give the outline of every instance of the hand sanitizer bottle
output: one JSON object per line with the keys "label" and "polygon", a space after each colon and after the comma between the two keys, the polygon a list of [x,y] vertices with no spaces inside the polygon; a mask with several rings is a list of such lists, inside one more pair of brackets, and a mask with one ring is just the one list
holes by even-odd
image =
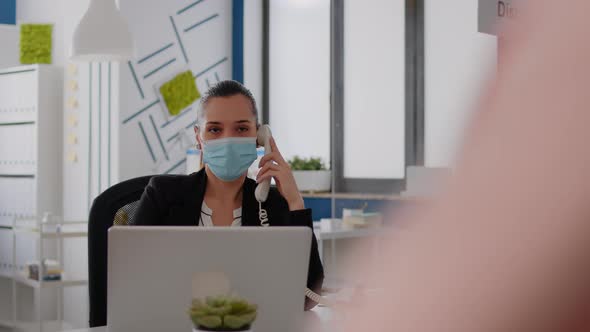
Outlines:
{"label": "hand sanitizer bottle", "polygon": [[187,175],[191,174],[200,170],[200,155],[201,151],[195,148],[197,147],[193,146],[186,150],[186,173]]}

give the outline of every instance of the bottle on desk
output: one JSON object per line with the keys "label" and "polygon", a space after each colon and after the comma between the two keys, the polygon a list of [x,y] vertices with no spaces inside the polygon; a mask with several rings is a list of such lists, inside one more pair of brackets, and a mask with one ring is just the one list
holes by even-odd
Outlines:
{"label": "bottle on desk", "polygon": [[197,149],[194,146],[189,148],[186,151],[186,174],[188,175],[197,172],[201,169],[201,165],[200,160],[201,151]]}

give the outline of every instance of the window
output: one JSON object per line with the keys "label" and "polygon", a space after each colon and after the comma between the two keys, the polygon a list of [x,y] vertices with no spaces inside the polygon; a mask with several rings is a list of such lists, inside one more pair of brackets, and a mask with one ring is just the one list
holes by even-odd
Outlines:
{"label": "window", "polygon": [[446,1],[432,0],[425,0],[424,14],[425,84],[424,106],[425,124],[425,165],[431,167],[446,167],[451,166],[460,144],[464,128],[476,104],[483,81],[494,67],[497,51],[497,37],[478,32],[478,2],[471,0],[456,0],[451,7]]}
{"label": "window", "polygon": [[333,71],[332,91],[333,99],[332,108],[334,120],[333,128],[335,132],[333,143],[336,192],[382,193],[398,193],[405,188],[405,166],[414,164],[418,161],[419,145],[420,108],[419,54],[420,46],[418,1],[404,0],[369,0],[360,2],[352,0],[333,0],[332,21],[332,53]]}
{"label": "window", "polygon": [[296,155],[319,156],[332,165],[335,192],[381,193],[390,194],[404,190],[406,166],[422,162],[423,156],[422,67],[422,0],[265,0],[267,26],[268,64],[265,94],[268,100],[270,124],[286,159]]}
{"label": "window", "polygon": [[321,157],[326,164],[330,164],[330,0],[274,0],[269,2],[269,106],[269,115],[271,128],[283,155],[287,159],[297,155],[305,157]]}
{"label": "window", "polygon": [[343,178],[372,179],[404,179],[405,173],[405,0],[344,0],[344,98],[343,121],[344,127]]}

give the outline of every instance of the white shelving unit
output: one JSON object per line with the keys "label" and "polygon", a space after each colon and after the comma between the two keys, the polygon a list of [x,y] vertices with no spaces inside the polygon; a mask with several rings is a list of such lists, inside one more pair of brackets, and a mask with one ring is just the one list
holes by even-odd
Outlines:
{"label": "white shelving unit", "polygon": [[72,286],[83,286],[87,285],[87,280],[69,280],[67,279],[59,281],[39,281],[30,279],[23,275],[16,275],[8,273],[4,273],[0,274],[0,278],[1,277],[13,279],[18,283],[30,287],[37,289],[44,288],[42,289],[58,288]]}
{"label": "white shelving unit", "polygon": [[[6,321],[0,320],[0,326],[18,331],[34,331],[39,329],[39,324],[35,323],[19,321],[15,322],[11,321]],[[58,331],[71,330],[76,328],[66,322],[61,321],[44,321],[42,329],[45,331]]]}
{"label": "white shelving unit", "polygon": [[[62,216],[63,100],[63,67],[48,65],[26,65],[10,68],[0,69],[0,291],[0,330],[8,328],[17,331],[51,331],[62,326],[62,306],[63,288],[86,284],[85,280],[66,280],[56,282],[31,280],[21,273],[27,261],[41,261],[45,258],[61,257],[64,237],[86,236],[83,231],[65,232],[61,229],[46,229],[47,225],[41,223],[41,215],[46,212]],[[46,311],[47,302],[56,307]],[[42,321],[46,317],[51,321]]]}
{"label": "white shelving unit", "polygon": [[[63,243],[66,238],[87,238],[86,221],[78,222],[55,223],[55,218],[46,215],[41,221],[36,218],[30,218],[22,219],[14,218],[10,230],[12,237],[12,270],[0,270],[0,277],[10,281],[12,285],[12,311],[10,315],[13,319],[0,319],[0,327],[11,329],[15,331],[59,331],[72,328],[72,325],[64,321],[63,312],[63,289],[67,287],[86,286],[88,282],[86,279],[76,279],[68,278],[66,272],[59,281],[45,281],[42,270],[39,270],[39,280],[30,279],[23,269],[15,268],[19,266],[17,259],[18,255],[17,248],[17,236],[29,237],[37,242],[37,256],[41,263],[47,256],[44,241],[56,241],[55,259],[60,263],[59,269],[64,269]],[[32,321],[21,321],[18,314],[18,285],[31,288],[35,291],[35,312],[36,319]],[[55,301],[56,315],[55,320],[48,320],[43,318],[43,306],[44,290],[57,290],[57,295]]]}
{"label": "white shelving unit", "polygon": [[0,226],[9,226],[14,217],[18,218],[35,217],[49,210],[56,215],[62,215],[62,159],[63,81],[63,69],[57,66],[45,65],[29,65],[0,70]]}

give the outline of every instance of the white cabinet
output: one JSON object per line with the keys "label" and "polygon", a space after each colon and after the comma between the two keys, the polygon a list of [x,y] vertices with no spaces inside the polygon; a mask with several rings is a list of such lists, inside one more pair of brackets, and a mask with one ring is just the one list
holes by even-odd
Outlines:
{"label": "white cabinet", "polygon": [[10,226],[14,217],[18,218],[39,216],[49,211],[55,215],[62,215],[62,161],[62,104],[63,70],[59,67],[43,65],[33,65],[16,67],[0,70],[0,226]]}
{"label": "white cabinet", "polygon": [[[28,65],[16,67],[0,69],[0,330],[12,327],[22,330],[27,323],[17,323],[23,320],[31,321],[30,325],[36,327],[39,320],[34,317],[52,317],[59,316],[58,312],[49,312],[41,305],[48,302],[54,302],[59,298],[57,290],[49,290],[45,292],[41,301],[41,290],[50,286],[61,286],[61,284],[48,284],[24,278],[21,274],[26,263],[39,261],[43,258],[53,258],[60,254],[58,242],[43,241],[43,234],[36,232],[34,236],[16,235],[17,228],[28,227],[32,223],[37,226],[44,213],[48,212],[58,216],[62,215],[62,170],[63,68],[49,65]],[[57,311],[56,306],[48,303],[49,311]]]}

